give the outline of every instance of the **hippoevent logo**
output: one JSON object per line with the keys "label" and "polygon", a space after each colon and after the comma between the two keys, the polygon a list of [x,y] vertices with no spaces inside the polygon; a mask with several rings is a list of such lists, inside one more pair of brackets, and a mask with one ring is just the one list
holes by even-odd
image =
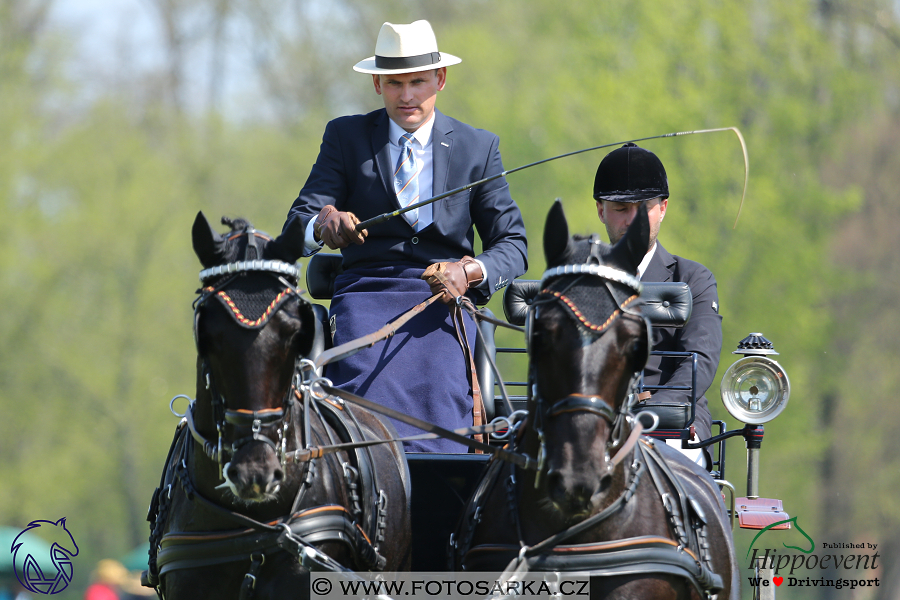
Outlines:
{"label": "hippoevent logo", "polygon": [[[46,595],[59,593],[67,587],[72,580],[73,570],[72,558],[78,554],[78,548],[71,534],[66,528],[66,518],[64,517],[55,522],[43,520],[32,521],[27,527],[16,536],[10,550],[13,556],[14,569],[16,577],[23,587],[34,593]],[[49,550],[44,540],[50,541]],[[40,537],[34,534],[40,531]]]}
{"label": "hippoevent logo", "polygon": [[[748,578],[753,588],[773,586],[778,587],[784,584],[788,587],[832,587],[837,589],[880,586],[879,577],[870,577],[879,566],[878,544],[865,542],[861,543],[838,542],[821,544],[820,552],[816,552],[816,542],[797,523],[797,516],[789,519],[776,522],[764,528],[754,537],[747,554],[749,561],[748,568],[771,569],[773,573],[771,579],[755,575]],[[755,544],[762,534],[772,528],[787,522],[807,540],[800,546],[793,546],[782,543],[783,548],[798,550],[800,554],[780,551],[775,548],[755,548]],[[869,552],[838,553],[834,550],[864,550]],[[829,573],[829,578],[824,577],[826,569]]]}

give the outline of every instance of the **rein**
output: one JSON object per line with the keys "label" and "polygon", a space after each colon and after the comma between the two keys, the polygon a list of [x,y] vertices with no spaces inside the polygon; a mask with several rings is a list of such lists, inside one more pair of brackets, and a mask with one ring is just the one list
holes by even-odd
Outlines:
{"label": "rein", "polygon": [[329,363],[338,361],[353,355],[362,350],[393,336],[395,332],[414,316],[422,312],[435,301],[440,298],[441,294],[436,294],[411,309],[393,321],[374,332],[325,351],[320,354],[315,361],[315,369],[318,370]]}

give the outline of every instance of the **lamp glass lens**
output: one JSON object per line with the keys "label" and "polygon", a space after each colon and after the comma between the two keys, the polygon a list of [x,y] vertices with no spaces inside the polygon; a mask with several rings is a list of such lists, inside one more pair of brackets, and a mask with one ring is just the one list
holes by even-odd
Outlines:
{"label": "lamp glass lens", "polygon": [[736,399],[744,409],[754,413],[760,413],[771,406],[776,399],[777,384],[773,381],[772,374],[769,370],[760,368],[756,366],[752,366],[738,375],[735,379],[734,385],[736,394]]}
{"label": "lamp glass lens", "polygon": [[746,356],[733,364],[725,373],[721,382],[721,394],[724,405],[731,415],[745,423],[762,424],[775,418],[786,406],[790,392],[789,382],[786,373],[777,362],[764,356]]}

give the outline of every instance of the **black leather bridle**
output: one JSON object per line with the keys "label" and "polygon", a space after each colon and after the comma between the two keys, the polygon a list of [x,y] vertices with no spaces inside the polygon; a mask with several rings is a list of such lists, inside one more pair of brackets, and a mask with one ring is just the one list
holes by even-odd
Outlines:
{"label": "black leather bridle", "polygon": [[[208,362],[203,356],[199,341],[200,308],[211,298],[227,289],[238,277],[254,272],[262,273],[273,277],[285,288],[281,295],[294,295],[302,302],[306,302],[297,286],[301,272],[297,266],[276,260],[262,260],[257,258],[262,254],[256,243],[256,237],[269,241],[268,237],[251,228],[246,228],[231,237],[248,236],[243,261],[235,261],[205,269],[199,273],[201,287],[198,298],[194,302],[194,337],[198,355],[201,359],[201,372],[210,395],[217,434],[216,442],[207,439],[197,430],[193,420],[193,403],[184,414],[193,437],[203,448],[207,456],[218,463],[220,480],[227,481],[224,471],[228,462],[241,447],[252,441],[260,441],[271,447],[283,468],[286,462],[288,431],[296,403],[294,394],[298,370],[296,364],[291,386],[282,400],[282,407],[254,411],[243,409],[229,409],[225,398],[216,388]],[[259,327],[283,306],[284,302],[274,302]],[[225,433],[226,424],[243,434],[233,440],[228,440]]]}
{"label": "black leather bridle", "polygon": [[[598,337],[603,335],[619,317],[639,319],[646,331],[647,338],[646,353],[635,364],[628,398],[617,411],[611,400],[595,395],[571,394],[549,404],[537,386],[533,361],[529,369],[529,394],[535,402],[535,417],[534,426],[540,443],[535,487],[539,483],[546,455],[546,444],[543,428],[548,421],[562,414],[577,412],[588,412],[606,420],[613,430],[607,445],[607,452],[620,447],[624,440],[625,423],[628,419],[634,393],[641,372],[649,354],[650,326],[649,321],[633,308],[638,304],[642,285],[635,276],[623,270],[601,264],[599,252],[602,243],[596,234],[591,237],[591,254],[586,263],[562,265],[548,269],[543,275],[541,281],[541,290],[528,310],[525,329],[526,347],[530,356],[532,351],[535,320],[542,305],[559,303],[574,316],[577,326],[582,334]],[[576,284],[582,277],[601,278],[618,308],[601,324],[591,323],[577,305],[566,296],[565,292]],[[550,289],[549,284],[559,278],[577,276],[560,291]],[[621,284],[635,293],[624,299],[612,284]]]}

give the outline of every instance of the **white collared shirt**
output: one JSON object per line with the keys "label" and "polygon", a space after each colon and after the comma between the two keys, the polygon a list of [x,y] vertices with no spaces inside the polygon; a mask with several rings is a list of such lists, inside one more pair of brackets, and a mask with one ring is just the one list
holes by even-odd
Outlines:
{"label": "white collared shirt", "polygon": [[654,240],[654,243],[650,250],[647,252],[638,267],[638,279],[641,279],[649,264],[656,251],[657,244]]}

